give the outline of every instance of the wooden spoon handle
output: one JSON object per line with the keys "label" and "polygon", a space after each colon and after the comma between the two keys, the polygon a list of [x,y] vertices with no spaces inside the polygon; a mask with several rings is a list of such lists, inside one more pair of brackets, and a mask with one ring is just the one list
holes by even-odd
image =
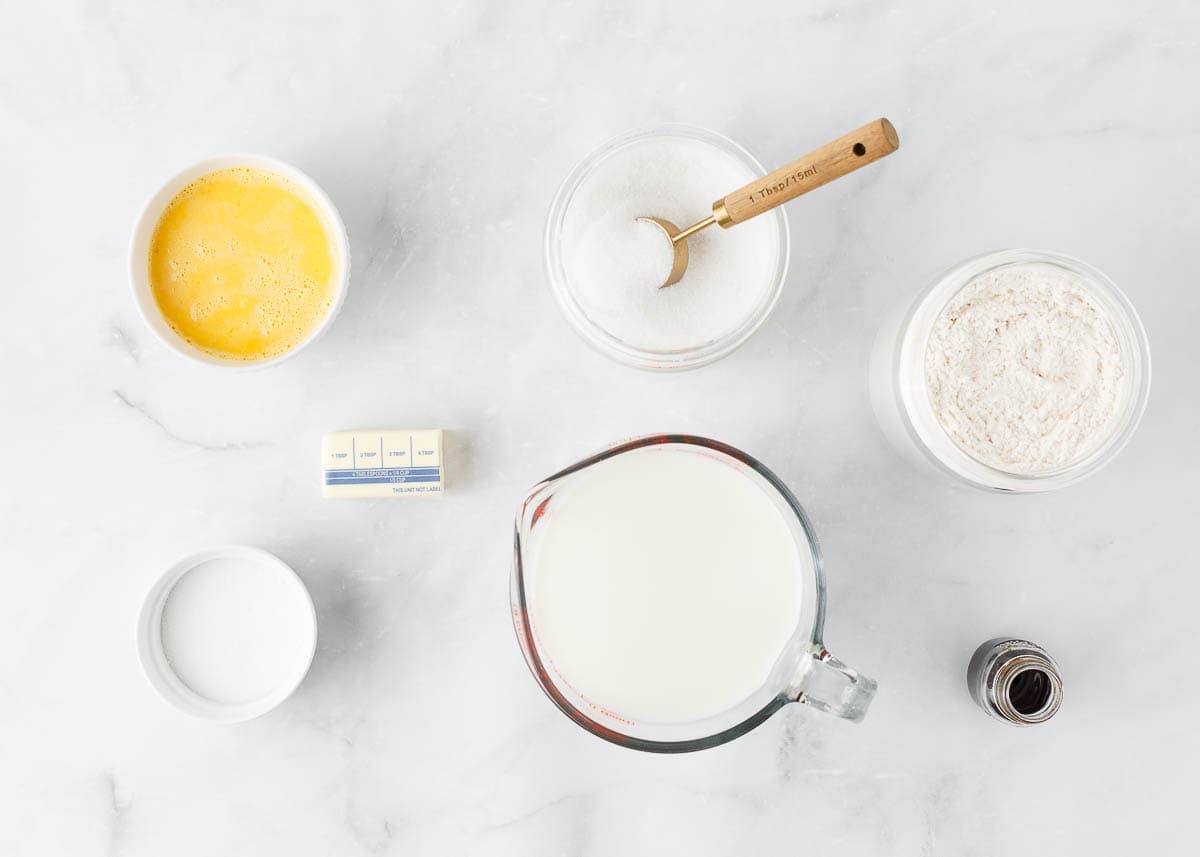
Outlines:
{"label": "wooden spoon handle", "polygon": [[717,223],[726,229],[792,200],[803,194],[889,155],[900,146],[895,127],[884,117],[866,125],[782,167],[715,202],[712,210]]}

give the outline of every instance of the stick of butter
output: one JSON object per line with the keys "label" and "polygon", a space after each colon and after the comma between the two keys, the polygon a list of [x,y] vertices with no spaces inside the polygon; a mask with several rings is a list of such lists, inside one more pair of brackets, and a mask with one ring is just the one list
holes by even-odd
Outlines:
{"label": "stick of butter", "polygon": [[441,495],[444,488],[444,475],[441,430],[363,430],[327,433],[322,442],[323,476],[323,496],[329,498],[369,498],[432,495]]}

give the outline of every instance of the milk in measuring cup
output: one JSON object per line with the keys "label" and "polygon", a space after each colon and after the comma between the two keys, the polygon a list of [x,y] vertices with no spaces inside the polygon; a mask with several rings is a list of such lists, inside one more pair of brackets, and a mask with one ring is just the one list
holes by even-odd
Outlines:
{"label": "milk in measuring cup", "polygon": [[762,687],[799,621],[803,579],[813,573],[811,553],[798,547],[784,514],[771,497],[735,468],[702,452],[665,454],[662,448],[649,447],[596,463],[551,504],[538,526],[546,528],[533,566],[530,606],[533,633],[551,668],[591,702],[633,721],[671,723],[699,720],[731,708]]}

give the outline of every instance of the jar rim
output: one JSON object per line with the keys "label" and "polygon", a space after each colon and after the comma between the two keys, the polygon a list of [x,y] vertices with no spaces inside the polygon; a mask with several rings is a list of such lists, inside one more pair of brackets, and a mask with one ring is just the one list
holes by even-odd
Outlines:
{"label": "jar rim", "polygon": [[[1063,701],[1063,687],[1061,679],[1051,660],[1030,655],[1019,655],[1006,661],[997,669],[994,680],[994,697],[997,710],[1006,720],[1024,725],[1032,725],[1047,721],[1057,713]],[[1034,673],[1040,674],[1045,680],[1044,698],[1035,709],[1026,711],[1014,700],[1013,695],[1016,684],[1023,677]]]}

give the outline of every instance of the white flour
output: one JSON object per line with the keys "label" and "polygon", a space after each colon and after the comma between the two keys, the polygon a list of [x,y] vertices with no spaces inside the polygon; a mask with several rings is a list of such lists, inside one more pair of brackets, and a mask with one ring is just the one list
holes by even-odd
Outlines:
{"label": "white flour", "polygon": [[1111,435],[1114,421],[1127,396],[1126,369],[1115,329],[1080,277],[1056,266],[1030,263],[999,268],[973,279],[950,300],[935,323],[925,352],[926,380],[930,401],[941,427],[960,448],[984,464],[1010,473],[1033,474],[1057,470],[1082,459]]}
{"label": "white flour", "polygon": [[629,345],[646,350],[659,351],[700,347],[734,330],[753,314],[772,286],[781,250],[774,218],[764,216],[725,230],[715,225],[688,239],[690,262],[681,283],[659,290],[673,263],[670,242],[658,227],[635,220],[640,216],[659,216],[683,229],[711,213],[711,203],[756,177],[743,162],[708,143],[684,138],[638,140],[616,151],[597,164],[578,186],[564,216],[561,243],[563,265],[567,284],[587,316],[607,333]]}

